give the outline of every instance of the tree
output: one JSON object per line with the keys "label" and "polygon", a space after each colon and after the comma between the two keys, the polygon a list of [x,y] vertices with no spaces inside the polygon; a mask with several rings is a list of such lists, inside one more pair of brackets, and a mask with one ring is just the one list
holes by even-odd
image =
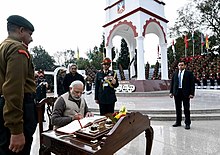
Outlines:
{"label": "tree", "polygon": [[177,10],[178,16],[173,27],[171,27],[169,33],[170,37],[174,37],[184,35],[188,32],[192,32],[194,30],[198,29],[200,26],[200,21],[196,19],[200,18],[198,17],[198,13],[197,15],[194,10],[196,9],[196,7],[190,3],[185,6]]}
{"label": "tree", "polygon": [[82,70],[86,70],[85,69],[89,64],[90,66],[89,60],[84,58],[78,58],[80,59],[76,60],[76,63],[78,67],[78,69]]}
{"label": "tree", "polygon": [[93,51],[90,50],[87,55],[89,60],[90,64],[96,68],[98,70],[102,69],[101,68],[101,63],[103,59],[103,53],[98,51],[98,47],[96,45],[93,50]]}
{"label": "tree", "polygon": [[177,37],[183,35],[184,35],[189,32],[192,33],[192,31],[201,31],[205,32],[211,30],[213,35],[216,39],[216,44],[210,44],[210,47],[212,47],[220,44],[220,17],[219,19],[220,13],[220,1],[218,0],[192,0],[191,3],[190,3],[178,10],[178,15],[179,15],[175,23],[174,27],[170,28],[170,32],[169,33],[170,37]]}
{"label": "tree", "polygon": [[76,63],[76,58],[74,57],[75,55],[75,51],[74,51],[70,49],[71,50],[67,50],[63,52],[64,54],[64,58],[65,62],[64,60],[64,65],[67,66],[72,63]]}
{"label": "tree", "polygon": [[119,55],[119,57],[117,61],[118,64],[122,64],[121,65],[123,69],[128,69],[129,64],[130,60],[129,55],[129,50],[127,46],[127,44],[125,40],[125,39],[122,38],[121,41],[121,51]]}
{"label": "tree", "polygon": [[35,66],[35,70],[39,70],[40,69],[49,71],[53,71],[55,68],[55,64],[54,66],[55,61],[53,57],[48,54],[49,53],[44,50],[42,46],[36,47],[38,46],[36,46],[29,51],[33,52],[33,62]]}
{"label": "tree", "polygon": [[106,55],[105,42],[105,36],[103,32],[102,37],[102,43],[100,45],[99,50],[102,54],[103,52],[103,55]]}
{"label": "tree", "polygon": [[196,8],[200,11],[201,17],[200,15],[201,23],[213,31],[214,35],[218,41],[219,44],[220,42],[220,1],[218,0],[194,0],[197,4]]}
{"label": "tree", "polygon": [[60,66],[66,66],[66,67],[71,63],[76,63],[75,53],[76,52],[70,49],[68,50],[62,51],[58,51],[54,54],[54,58],[55,57],[57,62],[59,65]]}

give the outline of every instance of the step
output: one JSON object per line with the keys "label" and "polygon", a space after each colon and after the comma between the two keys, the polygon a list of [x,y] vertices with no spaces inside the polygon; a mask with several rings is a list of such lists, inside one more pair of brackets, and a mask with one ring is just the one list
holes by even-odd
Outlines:
{"label": "step", "polygon": [[158,97],[165,96],[169,96],[169,90],[165,90],[161,91],[157,91],[145,92],[139,92],[125,93],[116,93],[116,96],[119,97]]}
{"label": "step", "polygon": [[[212,114],[192,114],[190,115],[191,119],[191,120],[195,121],[193,120],[220,120],[220,113],[214,113]],[[166,114],[162,115],[158,115],[151,114],[147,115],[150,116],[148,117],[152,119],[150,120],[165,121],[175,121],[176,119],[176,115],[174,114],[164,115]],[[183,113],[182,118],[183,121],[185,118]]]}
{"label": "step", "polygon": [[[209,110],[191,110],[191,120],[220,120],[220,109],[211,109]],[[175,121],[176,118],[175,111],[166,110],[162,111],[158,110],[160,111],[138,111],[138,112],[139,112],[145,115],[148,115],[151,120],[164,121]],[[94,115],[99,115],[99,110],[97,109],[93,109],[91,110]],[[182,114],[184,121],[184,111]],[[137,111],[138,110],[136,110],[132,112],[137,112]]]}
{"label": "step", "polygon": [[[143,114],[174,114],[176,113],[175,110],[131,110],[134,112],[139,112]],[[208,109],[204,110],[190,110],[190,113],[193,114],[206,114],[219,113],[220,115],[220,109]],[[93,112],[98,113],[99,111],[99,109],[95,109],[91,108],[90,110]],[[114,111],[118,111],[117,109]],[[184,113],[184,111],[181,112]]]}
{"label": "step", "polygon": [[[174,110],[133,110],[136,111],[141,112],[143,114],[174,114],[177,112]],[[201,109],[203,110],[190,110],[190,113],[193,114],[204,114],[219,113],[220,115],[220,109],[205,109],[207,110]],[[184,111],[181,112],[184,113]]]}

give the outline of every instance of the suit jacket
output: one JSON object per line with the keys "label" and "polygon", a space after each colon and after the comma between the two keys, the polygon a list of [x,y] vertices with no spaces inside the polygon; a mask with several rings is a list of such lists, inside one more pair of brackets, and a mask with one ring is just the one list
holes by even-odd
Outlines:
{"label": "suit jacket", "polygon": [[[187,97],[190,95],[193,95],[194,97],[195,89],[194,76],[192,72],[187,70],[185,70],[182,81],[182,91],[184,96]],[[178,92],[178,89],[179,85],[178,87],[179,82],[178,75],[178,71],[176,71],[173,75],[171,82],[170,89],[170,93],[171,93],[175,96],[176,96]]]}

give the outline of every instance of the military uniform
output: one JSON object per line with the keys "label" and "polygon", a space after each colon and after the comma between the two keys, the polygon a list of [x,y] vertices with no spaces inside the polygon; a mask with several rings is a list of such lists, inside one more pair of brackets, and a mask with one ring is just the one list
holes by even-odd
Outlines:
{"label": "military uniform", "polygon": [[[36,109],[34,101],[35,93],[36,86],[34,76],[34,69],[31,56],[27,49],[27,45],[26,45],[12,37],[8,37],[7,39],[3,41],[0,45],[0,96],[1,94],[0,101],[0,154],[3,155],[8,154],[6,155],[15,154],[8,149],[10,142],[10,138],[11,134],[16,135],[24,133],[26,143],[22,151],[16,154],[20,155],[20,154],[24,155],[29,154],[33,138],[32,137],[35,131],[37,124],[37,120]],[[15,22],[13,19],[18,19],[13,16],[8,18],[8,22],[12,21]],[[24,22],[20,16],[18,18],[22,22],[20,23]]]}
{"label": "military uniform", "polygon": [[[98,100],[100,109],[100,114],[103,115],[107,114],[108,113],[114,113],[114,109],[115,103],[117,100],[114,88],[118,87],[119,83],[118,82],[117,75],[115,71],[108,70],[108,72],[104,73],[104,71],[101,71],[96,74],[95,85],[95,100]],[[111,76],[115,78],[116,79],[116,83],[115,84],[111,84],[111,79],[108,79],[108,76]]]}

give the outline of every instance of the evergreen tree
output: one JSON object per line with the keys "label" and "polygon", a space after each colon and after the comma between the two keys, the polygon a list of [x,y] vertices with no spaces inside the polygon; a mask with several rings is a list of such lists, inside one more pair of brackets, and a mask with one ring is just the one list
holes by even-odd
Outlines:
{"label": "evergreen tree", "polygon": [[38,46],[40,47],[35,46],[34,48],[29,51],[33,52],[33,62],[35,66],[35,70],[39,70],[40,69],[49,71],[53,71],[55,68],[55,64],[54,66],[55,61],[53,57],[48,54],[48,52],[46,52],[45,48],[44,50],[42,46]]}
{"label": "evergreen tree", "polygon": [[126,41],[122,38],[121,41],[121,51],[119,55],[119,57],[117,61],[118,64],[122,64],[121,65],[123,69],[128,69],[129,64],[130,60],[129,55],[129,49],[128,49]]}

